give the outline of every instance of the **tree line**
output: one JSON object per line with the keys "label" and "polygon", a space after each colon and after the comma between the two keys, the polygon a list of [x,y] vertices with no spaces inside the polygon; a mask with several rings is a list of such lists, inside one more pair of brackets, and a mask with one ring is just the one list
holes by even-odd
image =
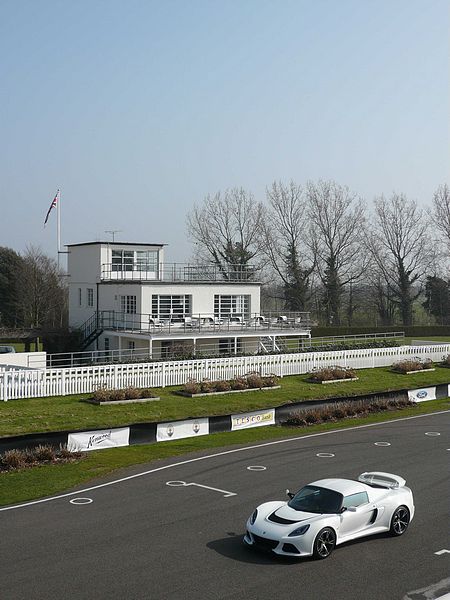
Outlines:
{"label": "tree line", "polygon": [[447,184],[440,185],[431,199],[430,206],[420,208],[416,201],[400,193],[375,198],[371,205],[350,189],[333,181],[319,181],[305,184],[274,182],[267,188],[265,202],[257,201],[252,193],[241,188],[234,188],[208,196],[187,215],[187,233],[196,246],[195,260],[213,262],[226,277],[237,264],[240,272],[251,273],[250,264],[261,266],[263,279],[268,285],[267,302],[281,301],[284,310],[311,311],[321,324],[334,325],[347,324],[412,325],[415,312],[430,318],[437,324],[450,324],[450,285],[448,269],[450,250],[450,192]]}
{"label": "tree line", "polygon": [[68,301],[67,287],[55,260],[47,256],[38,248],[31,246],[22,255],[7,247],[0,247],[0,329],[34,328],[45,330],[61,329],[67,327]]}

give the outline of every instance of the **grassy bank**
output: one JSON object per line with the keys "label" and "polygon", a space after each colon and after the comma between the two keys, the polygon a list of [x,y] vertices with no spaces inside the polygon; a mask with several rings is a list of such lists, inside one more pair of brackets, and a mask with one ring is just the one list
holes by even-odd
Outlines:
{"label": "grassy bank", "polygon": [[107,475],[119,469],[171,457],[181,456],[197,451],[217,449],[225,446],[242,445],[268,440],[284,438],[385,421],[410,416],[435,412],[450,409],[450,399],[422,403],[413,408],[374,414],[361,418],[348,419],[333,423],[328,423],[300,428],[272,426],[234,432],[209,435],[194,439],[181,440],[148,445],[134,446],[90,452],[80,463],[72,463],[64,465],[51,465],[15,472],[0,473],[0,505],[7,505],[56,494]]}
{"label": "grassy bank", "polygon": [[60,430],[89,429],[108,427],[141,422],[168,421],[185,418],[245,412],[262,408],[274,407],[287,403],[326,398],[335,396],[344,397],[380,391],[422,387],[433,384],[450,382],[450,369],[436,367],[434,372],[405,375],[393,373],[387,368],[358,370],[359,381],[355,381],[324,385],[307,383],[308,375],[290,376],[280,380],[281,388],[276,390],[256,391],[243,394],[235,394],[196,398],[187,398],[174,394],[176,388],[154,389],[155,393],[160,396],[162,400],[143,404],[97,406],[80,401],[85,395],[15,400],[0,403],[0,436]]}

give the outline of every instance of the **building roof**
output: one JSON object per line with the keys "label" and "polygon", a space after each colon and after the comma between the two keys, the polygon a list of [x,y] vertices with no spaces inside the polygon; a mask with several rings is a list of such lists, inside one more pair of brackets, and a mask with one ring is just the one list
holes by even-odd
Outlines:
{"label": "building roof", "polygon": [[110,241],[96,241],[77,243],[69,244],[65,244],[66,247],[82,246],[87,245],[106,245],[125,246],[149,246],[153,247],[155,246],[162,247],[168,244],[154,243],[146,243],[128,242],[114,241],[108,240]]}

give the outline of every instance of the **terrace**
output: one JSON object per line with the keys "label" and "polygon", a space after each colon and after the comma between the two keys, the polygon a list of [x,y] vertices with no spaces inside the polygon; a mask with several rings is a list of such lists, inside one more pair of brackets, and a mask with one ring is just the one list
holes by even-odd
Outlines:
{"label": "terrace", "polygon": [[208,283],[215,282],[238,283],[246,282],[257,283],[258,268],[251,265],[229,265],[223,269],[213,264],[200,265],[185,263],[168,263],[160,264],[138,263],[131,256],[129,262],[123,260],[119,263],[102,263],[101,268],[101,280],[105,281],[168,282],[183,282]]}

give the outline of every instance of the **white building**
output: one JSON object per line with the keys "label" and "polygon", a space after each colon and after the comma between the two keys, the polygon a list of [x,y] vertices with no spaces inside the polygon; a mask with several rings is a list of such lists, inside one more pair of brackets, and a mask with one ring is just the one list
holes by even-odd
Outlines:
{"label": "white building", "polygon": [[253,353],[259,350],[273,350],[285,348],[289,338],[289,347],[296,348],[310,333],[308,313],[276,315],[260,314],[260,285],[255,268],[240,266],[223,271],[213,264],[203,265],[171,264],[164,263],[164,244],[142,244],[123,242],[87,242],[68,245],[69,305],[69,326],[82,330],[85,349],[143,353],[157,358],[176,353],[206,354]]}

